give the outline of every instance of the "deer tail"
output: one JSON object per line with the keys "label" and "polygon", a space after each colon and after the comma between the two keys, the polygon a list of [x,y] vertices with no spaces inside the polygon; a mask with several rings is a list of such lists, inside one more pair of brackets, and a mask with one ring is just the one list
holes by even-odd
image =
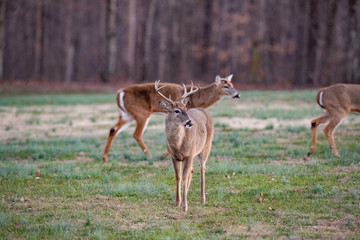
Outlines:
{"label": "deer tail", "polygon": [[317,102],[321,108],[325,109],[324,105],[323,104],[323,94],[324,92],[322,88],[321,91],[320,89],[317,95]]}

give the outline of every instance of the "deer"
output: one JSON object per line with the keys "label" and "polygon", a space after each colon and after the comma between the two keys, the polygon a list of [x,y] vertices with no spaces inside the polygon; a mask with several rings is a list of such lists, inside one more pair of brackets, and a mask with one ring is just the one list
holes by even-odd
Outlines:
{"label": "deer", "polygon": [[[182,210],[186,212],[188,208],[187,199],[187,195],[192,177],[193,171],[193,162],[195,157],[197,157],[200,165],[201,185],[201,190],[200,201],[204,204],[206,200],[205,197],[205,165],[208,159],[210,153],[214,131],[213,120],[209,113],[202,108],[192,108],[187,110],[186,106],[189,101],[189,96],[200,90],[191,88],[189,92],[184,84],[184,92],[180,102],[175,102],[169,98],[164,96],[159,90],[165,87],[167,85],[160,87],[158,85],[159,81],[156,81],[154,86],[156,91],[164,100],[159,100],[159,106],[167,112],[165,122],[166,144],[167,150],[171,156],[172,161],[174,168],[176,180],[176,207],[180,207],[182,204]],[[181,181],[182,183],[182,198],[180,198],[181,192]]]}
{"label": "deer", "polygon": [[[113,126],[110,129],[103,154],[103,162],[108,162],[108,154],[112,142],[115,136],[127,128],[131,123],[136,122],[136,127],[133,136],[146,156],[150,156],[150,153],[147,147],[142,140],[142,136],[146,128],[152,113],[166,113],[166,111],[160,107],[158,103],[161,98],[154,88],[154,83],[147,83],[143,84],[137,84],[117,90],[116,101],[119,115],[117,123]],[[240,98],[240,95],[231,82],[233,75],[230,75],[224,78],[217,75],[213,83],[204,87],[198,87],[198,91],[188,97],[187,107],[190,108],[198,108],[196,107],[206,108],[214,104],[222,98],[225,97]],[[183,88],[180,84],[167,83],[163,93],[168,96],[173,96],[174,101],[180,101]],[[167,152],[162,155],[162,159],[167,158],[168,154]],[[160,87],[164,84],[160,83]],[[189,85],[187,89],[191,88]]]}
{"label": "deer", "polygon": [[316,149],[316,131],[318,126],[325,123],[329,122],[328,125],[324,128],[324,132],[331,149],[334,156],[340,157],[337,149],[335,145],[333,134],[336,129],[342,122],[349,113],[354,112],[360,113],[360,85],[352,84],[336,84],[325,88],[320,89],[317,94],[317,101],[318,105],[322,108],[322,114],[318,118],[311,120],[311,129],[312,143],[311,148],[307,155],[309,158],[311,154],[313,154]]}

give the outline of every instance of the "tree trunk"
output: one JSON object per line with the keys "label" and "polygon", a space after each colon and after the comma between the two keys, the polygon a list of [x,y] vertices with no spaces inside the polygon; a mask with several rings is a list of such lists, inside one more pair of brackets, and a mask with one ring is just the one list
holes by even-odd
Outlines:
{"label": "tree trunk", "polygon": [[128,35],[128,50],[127,54],[128,64],[128,75],[129,77],[134,79],[135,77],[135,55],[136,35],[136,0],[130,0],[129,3],[129,25],[128,30],[129,28]]}
{"label": "tree trunk", "polygon": [[166,59],[167,33],[167,28],[166,24],[164,24],[161,26],[160,35],[160,50],[159,55],[158,74],[158,78],[162,80],[165,79],[165,75]]}
{"label": "tree trunk", "polygon": [[74,46],[72,42],[72,0],[67,0],[65,4],[66,4],[66,8],[65,19],[64,18],[65,24],[64,38],[65,58],[65,82],[69,83],[70,82],[71,82],[73,78],[74,66]]}
{"label": "tree trunk", "polygon": [[101,77],[103,82],[106,83],[110,82],[110,80],[113,75],[115,71],[116,66],[117,44],[116,46],[117,35],[116,31],[117,23],[116,25],[117,7],[117,0],[107,0],[107,9],[106,30],[106,34],[107,32],[106,39],[106,63],[104,72]]}
{"label": "tree trunk", "polygon": [[0,80],[2,80],[4,76],[4,57],[5,39],[5,8],[6,0],[2,0],[4,1],[0,1]]}
{"label": "tree trunk", "polygon": [[152,0],[150,1],[149,14],[146,22],[145,39],[145,50],[143,66],[143,73],[144,75],[142,81],[146,80],[146,79],[150,78],[151,74],[151,68],[152,70],[151,63],[151,44],[153,32],[153,28],[154,18],[156,7],[157,0]]}
{"label": "tree trunk", "polygon": [[38,80],[43,78],[43,62],[44,54],[43,50],[44,44],[44,32],[43,34],[44,26],[44,4],[43,0],[36,0],[37,7],[36,8],[36,16],[35,37],[35,44],[34,71],[34,78]]}

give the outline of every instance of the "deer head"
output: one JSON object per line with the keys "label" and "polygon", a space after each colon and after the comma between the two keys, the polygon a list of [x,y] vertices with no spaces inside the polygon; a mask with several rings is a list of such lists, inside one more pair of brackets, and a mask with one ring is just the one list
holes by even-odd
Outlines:
{"label": "deer head", "polygon": [[240,98],[240,96],[236,89],[234,87],[231,81],[231,80],[233,76],[232,74],[224,78],[221,78],[218,74],[215,79],[215,83],[219,90],[223,92],[223,95],[232,97],[233,98]]}
{"label": "deer head", "polygon": [[193,83],[189,92],[187,92],[186,87],[187,86],[183,85],[184,89],[184,93],[182,97],[180,102],[175,102],[172,100],[170,95],[169,98],[165,97],[159,90],[167,85],[158,88],[159,80],[155,82],[155,89],[158,94],[165,100],[159,100],[159,104],[161,108],[168,112],[167,120],[173,124],[179,126],[181,125],[187,128],[190,128],[193,124],[187,114],[187,110],[186,105],[188,101],[188,96],[189,96],[199,90],[197,87],[194,91],[193,85]]}

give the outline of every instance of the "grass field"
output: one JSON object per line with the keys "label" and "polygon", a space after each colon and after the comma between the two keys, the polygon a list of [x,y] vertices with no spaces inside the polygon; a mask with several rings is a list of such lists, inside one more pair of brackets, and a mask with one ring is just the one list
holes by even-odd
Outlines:
{"label": "grass field", "polygon": [[[198,164],[195,169],[188,197],[189,209],[186,213],[175,207],[175,181],[172,164],[169,159],[160,161],[160,157],[165,150],[164,116],[154,115],[151,120],[143,138],[152,154],[150,158],[145,158],[132,136],[134,125],[116,137],[109,155],[109,164],[102,163],[101,157],[109,129],[116,122],[117,114],[114,94],[0,96],[0,239],[215,239],[265,238],[270,239],[360,239],[360,117],[352,115],[336,130],[335,139],[341,158],[334,158],[320,126],[318,130],[318,148],[310,159],[303,160],[310,147],[310,120],[320,115],[321,111],[315,102],[316,91],[251,91],[241,93],[241,100],[225,99],[208,109],[214,118],[215,130],[213,146],[206,170],[206,204],[200,205],[200,180]],[[35,178],[40,168],[40,176]]]}

